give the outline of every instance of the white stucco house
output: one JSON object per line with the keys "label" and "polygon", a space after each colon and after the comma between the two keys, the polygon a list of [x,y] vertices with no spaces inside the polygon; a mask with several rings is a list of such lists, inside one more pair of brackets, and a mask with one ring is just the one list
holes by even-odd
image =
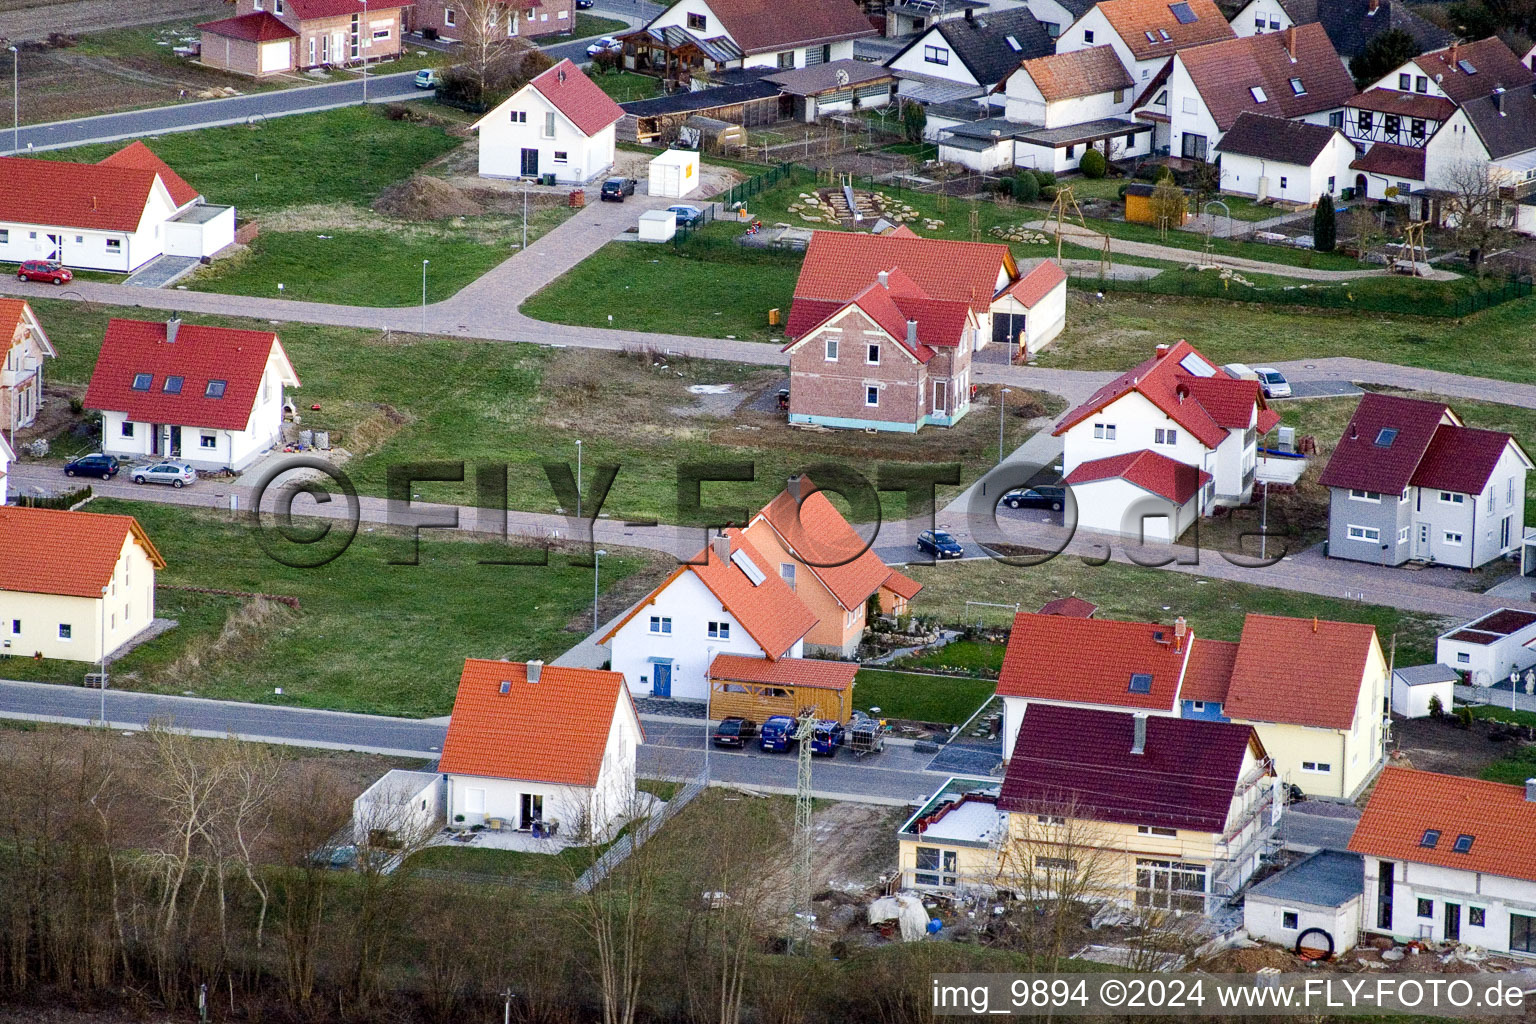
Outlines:
{"label": "white stucco house", "polygon": [[1160,345],[1153,357],[1102,387],[1058,422],[1053,434],[1063,438],[1063,471],[1077,498],[1079,521],[1086,514],[1096,530],[1135,535],[1168,529],[1174,539],[1190,521],[1190,513],[1205,515],[1216,505],[1241,505],[1251,497],[1256,468],[1257,439],[1278,425],[1279,415],[1269,408],[1256,381],[1233,378],[1184,340],[1172,346]]}
{"label": "white stucco house", "polygon": [[201,471],[242,470],[280,441],[284,416],[284,389],[301,385],[276,333],[187,324],[174,317],[167,321],[110,320],[84,401],[85,407],[102,413],[102,451],[123,459],[166,458],[184,461]]}
{"label": "white stucco house", "polygon": [[1257,200],[1273,199],[1311,206],[1326,194],[1337,199],[1341,188],[1351,180],[1350,169],[1358,150],[1336,127],[1243,112],[1214,148],[1220,156],[1220,185],[1222,192],[1251,197]]}
{"label": "white stucco house", "polygon": [[557,184],[585,184],[605,175],[614,163],[616,125],[624,111],[567,58],[534,78],[470,127],[479,134],[479,176],[497,178],[533,178],[553,173]]}
{"label": "white stucco house", "polygon": [[439,773],[391,769],[353,801],[353,840],[357,845],[380,847],[403,845],[411,846],[421,843],[442,823],[444,813],[443,800],[446,788],[443,778]]}
{"label": "white stucco house", "polygon": [[544,665],[541,661],[521,662],[469,659],[465,663],[438,769],[446,779],[445,811],[451,828],[496,822],[516,830],[602,842],[634,812],[636,748],[644,741],[644,730],[623,678],[616,672]]}
{"label": "white stucco house", "polygon": [[1389,766],[1382,771],[1348,846],[1365,858],[1361,928],[1402,941],[1457,942],[1500,953],[1536,956],[1536,843],[1536,779],[1519,786]]}
{"label": "white stucco house", "polygon": [[1234,38],[1234,33],[1213,0],[1191,0],[1169,3],[1164,0],[1101,0],[1061,33],[1057,40],[1057,53],[1063,53],[1095,46],[1110,45],[1138,87],[1147,85],[1175,53],[1188,48]]}
{"label": "white stucco house", "polygon": [[927,79],[940,79],[982,91],[990,91],[1019,66],[1020,61],[1043,57],[1053,52],[1053,41],[1027,7],[999,11],[967,9],[962,17],[938,20],[913,36],[905,46],[886,62],[886,67],[903,79],[904,90],[911,94],[911,88],[905,82],[922,83]]}
{"label": "white stucco house", "polygon": [[1314,853],[1250,888],[1244,896],[1243,927],[1250,938],[1294,950],[1299,943],[1306,949],[1324,949],[1338,956],[1355,947],[1360,929],[1360,912],[1363,887],[1363,861],[1359,854],[1324,849]]}
{"label": "white stucco house", "polygon": [[732,654],[774,660],[803,657],[805,637],[817,623],[817,617],[796,595],[777,567],[733,527],[712,538],[701,553],[672,572],[661,584],[634,606],[598,642],[610,648],[612,669],[622,674],[632,694],[704,702],[710,694],[709,667],[717,654]]}
{"label": "white stucco house", "polygon": [[0,158],[0,242],[0,262],[53,259],[73,268],[130,273],[163,255],[199,258],[212,255],[235,241],[235,208],[211,205],[141,142],[137,141],[95,164],[16,157]]}
{"label": "white stucco house", "polygon": [[1465,675],[1472,684],[1507,682],[1512,671],[1522,672],[1536,665],[1536,613],[1519,609],[1502,608],[1443,633],[1437,640],[1436,657],[1439,663]]}
{"label": "white stucco house", "polygon": [[854,58],[854,40],[877,35],[877,30],[853,0],[777,0],[771,4],[758,0],[678,0],[641,29],[624,36],[626,68],[663,71],[662,62],[703,70],[764,67],[786,70]]}
{"label": "white stucco house", "polygon": [[994,341],[1006,337],[1013,345],[1015,354],[1028,354],[1038,351],[1057,337],[1064,328],[1066,313],[1067,272],[1051,259],[1044,259],[1028,270],[994,299],[992,306]]}

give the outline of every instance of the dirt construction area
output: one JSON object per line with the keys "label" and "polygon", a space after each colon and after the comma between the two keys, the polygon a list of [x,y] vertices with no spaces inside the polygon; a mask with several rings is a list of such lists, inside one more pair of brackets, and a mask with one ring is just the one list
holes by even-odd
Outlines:
{"label": "dirt construction area", "polygon": [[[486,194],[505,193],[521,201],[521,194],[526,191],[531,198],[545,196],[565,202],[572,188],[568,185],[542,186],[523,181],[482,178],[478,176],[478,137],[463,131],[466,142],[431,165],[431,173],[440,175],[460,189],[484,193],[477,198],[486,203]],[[680,201],[701,205],[703,201],[746,179],[747,175],[735,169],[711,165],[705,157],[700,166],[700,186]],[[609,175],[637,179],[637,193],[644,193],[647,188],[649,163],[661,150],[646,153],[620,150],[615,153],[615,164]],[[588,202],[596,202],[600,182],[595,181],[586,188]],[[491,200],[487,204],[493,206],[505,205]]]}
{"label": "dirt construction area", "polygon": [[103,30],[186,19],[190,22],[213,19],[228,14],[228,6],[217,0],[95,0],[69,0],[61,3],[44,0],[0,0],[0,36],[12,42],[45,40],[53,33],[79,35]]}

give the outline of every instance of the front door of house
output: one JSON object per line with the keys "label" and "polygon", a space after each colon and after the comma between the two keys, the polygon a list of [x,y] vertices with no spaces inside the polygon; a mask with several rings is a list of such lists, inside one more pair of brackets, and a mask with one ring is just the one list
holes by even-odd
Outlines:
{"label": "front door of house", "polygon": [[521,153],[521,174],[525,177],[534,177],[538,175],[539,151],[535,148],[522,148]]}
{"label": "front door of house", "polygon": [[161,425],[153,425],[150,433],[151,447],[150,455],[158,455],[161,453]]}
{"label": "front door of house", "polygon": [[1424,559],[1430,557],[1430,528],[1428,523],[1421,522],[1416,525],[1414,557],[1418,559]]}
{"label": "front door of house", "polygon": [[943,415],[945,411],[945,403],[948,381],[933,381],[932,410],[933,414],[938,415]]}
{"label": "front door of house", "polygon": [[1501,534],[1500,547],[1505,550],[1510,546],[1511,540],[1511,516],[1505,516],[1501,523]]}
{"label": "front door of house", "polygon": [[1205,136],[1185,132],[1182,137],[1182,158],[1205,161],[1207,141]]}
{"label": "front door of house", "polygon": [[532,829],[534,822],[542,822],[542,803],[543,799],[541,795],[525,793],[521,794],[520,817],[519,828],[526,830]]}
{"label": "front door of house", "polygon": [[658,662],[653,664],[652,670],[653,690],[653,696],[666,698],[670,697],[672,670],[672,664]]}
{"label": "front door of house", "polygon": [[167,450],[168,457],[175,458],[181,456],[181,432],[182,428],[178,425],[173,425],[169,427],[169,436]]}
{"label": "front door of house", "polygon": [[1446,902],[1444,906],[1444,931],[1443,940],[1449,942],[1459,941],[1460,937],[1461,913],[1461,904]]}

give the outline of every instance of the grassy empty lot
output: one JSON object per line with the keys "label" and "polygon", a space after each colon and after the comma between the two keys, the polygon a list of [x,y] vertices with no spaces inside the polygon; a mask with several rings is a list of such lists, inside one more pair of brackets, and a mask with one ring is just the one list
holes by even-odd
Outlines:
{"label": "grassy empty lot", "polygon": [[[505,557],[504,545],[440,540],[425,532],[418,565],[391,565],[409,553],[407,540],[365,527],[342,557],[319,569],[288,568],[268,558],[245,520],[233,521],[225,514],[148,503],[102,500],[91,503],[90,510],[134,514],[169,563],[157,581],[298,597],[301,609],[161,589],[157,612],[182,624],[129,654],[112,668],[115,688],[399,715],[428,716],[449,713],[464,657],[554,658],[586,633],[590,620],[592,570],[570,567],[557,555],[549,566],[481,565],[478,560]],[[77,663],[12,659],[4,670],[10,677],[77,683],[87,667]],[[611,587],[649,563],[643,557],[617,554],[603,561],[603,581]]]}
{"label": "grassy empty lot", "polygon": [[[589,70],[589,75],[600,88],[616,101],[622,103],[661,95],[660,80],[654,77],[625,71],[610,73],[599,73]],[[624,23],[616,23],[621,29]]]}
{"label": "grassy empty lot", "polygon": [[879,707],[881,717],[959,725],[969,719],[992,695],[996,684],[990,680],[979,680],[862,668],[858,673],[854,691],[857,705],[861,708]]}
{"label": "grassy empty lot", "polygon": [[958,640],[942,647],[921,652],[895,661],[892,666],[899,668],[914,668],[987,678],[995,678],[1000,670],[1005,650],[1001,645],[982,641],[968,640]]}

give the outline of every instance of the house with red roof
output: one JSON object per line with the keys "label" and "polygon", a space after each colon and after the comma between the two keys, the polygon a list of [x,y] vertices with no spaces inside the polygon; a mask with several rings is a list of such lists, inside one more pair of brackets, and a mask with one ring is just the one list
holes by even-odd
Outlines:
{"label": "house with red roof", "polygon": [[854,40],[879,34],[855,0],[678,0],[641,28],[624,36],[626,68],[685,80],[697,70],[714,71],[743,67],[788,70],[854,59]]}
{"label": "house with red roof", "polygon": [[605,175],[614,163],[616,124],[625,112],[568,58],[541,73],[470,126],[479,136],[479,176],[497,178],[532,178],[552,174],[558,184],[584,184]]}
{"label": "house with red roof", "polygon": [[632,693],[639,696],[706,702],[711,693],[710,668],[718,655],[729,654],[772,661],[802,658],[805,638],[817,624],[817,616],[801,602],[776,565],[738,529],[732,527],[712,537],[700,553],[671,572],[656,588],[625,612],[597,642],[610,648],[610,667],[624,676]]}
{"label": "house with red roof", "polygon": [[1057,53],[1065,53],[1096,46],[1110,46],[1139,88],[1144,87],[1175,54],[1186,49],[1233,38],[1234,34],[1213,0],[1191,0],[1169,3],[1164,0],[1099,0],[1061,33],[1057,41]]}
{"label": "house with red roof", "polygon": [[863,638],[871,615],[902,616],[922,586],[886,564],[818,487],[805,475],[790,478],[787,488],[750,520],[743,533],[818,620],[805,637],[805,649],[810,653],[851,659]]}
{"label": "house with red roof", "polygon": [[1181,616],[1171,625],[1022,613],[1015,617],[996,693],[1003,699],[1004,758],[1012,758],[1021,725],[1041,706],[1081,707],[1252,726],[1268,751],[1278,777],[1310,794],[1349,799],[1371,780],[1383,759],[1388,678],[1386,659],[1371,625],[1248,614],[1238,643],[1198,637]]}
{"label": "house with red roof", "polygon": [[1519,443],[1507,433],[1468,427],[1447,404],[1370,392],[1362,398],[1318,481],[1330,489],[1328,556],[1393,566],[1414,560],[1471,569],[1519,551],[1525,522],[1525,478],[1533,463]]}
{"label": "house with red roof", "polygon": [[450,826],[461,828],[491,824],[559,839],[602,841],[636,812],[635,769],[637,748],[644,740],[644,730],[623,676],[617,672],[500,660],[466,659],[437,770],[446,780],[445,807]]}
{"label": "house with red roof", "polygon": [[404,9],[412,6],[410,0],[376,0],[366,6],[358,0],[235,0],[235,16],[198,25],[203,37],[200,59],[211,66],[239,73],[260,76],[322,66],[346,66],[396,58],[401,51]]}
{"label": "house with red roof", "polygon": [[[505,34],[509,38],[530,39],[573,31],[576,9],[574,0],[505,0],[490,9],[488,31]],[[461,42],[465,37],[467,20],[478,11],[485,11],[481,4],[473,9],[461,0],[419,0],[408,11],[409,31],[435,30],[439,39]]]}
{"label": "house with red roof", "polygon": [[123,459],[164,458],[181,460],[200,470],[239,472],[280,441],[285,407],[284,389],[301,383],[276,333],[188,324],[174,316],[166,321],[110,320],[84,400],[85,407],[102,413],[102,451]]}
{"label": "house with red roof", "polygon": [[1403,941],[1461,943],[1494,952],[1536,956],[1536,843],[1536,779],[1520,786],[1390,766],[1381,773],[1348,846],[1364,857],[1364,890],[1361,910],[1362,926],[1369,932]]}
{"label": "house with red roof", "polygon": [[139,140],[94,164],[15,157],[0,157],[0,178],[8,186],[0,192],[0,261],[55,260],[74,268],[130,273],[162,255],[203,259],[234,243],[235,208],[212,205]]}
{"label": "house with red roof", "polygon": [[1074,496],[1079,528],[1161,541],[1173,541],[1199,516],[1208,515],[1216,505],[1239,505],[1250,501],[1257,462],[1257,439],[1277,426],[1280,416],[1269,408],[1256,381],[1234,378],[1184,340],[1174,345],[1159,345],[1153,357],[1097,390],[1087,401],[1065,414],[1053,432],[1063,439],[1063,469]]}
{"label": "house with red roof", "polygon": [[28,302],[20,299],[0,299],[0,340],[5,340],[5,354],[0,376],[0,425],[13,436],[16,430],[32,425],[43,400],[43,360],[56,357],[57,353]]}
{"label": "house with red roof", "polygon": [[98,663],[150,627],[155,617],[155,573],[167,564],[147,535],[132,516],[10,506],[0,507],[0,652],[9,655]]}

